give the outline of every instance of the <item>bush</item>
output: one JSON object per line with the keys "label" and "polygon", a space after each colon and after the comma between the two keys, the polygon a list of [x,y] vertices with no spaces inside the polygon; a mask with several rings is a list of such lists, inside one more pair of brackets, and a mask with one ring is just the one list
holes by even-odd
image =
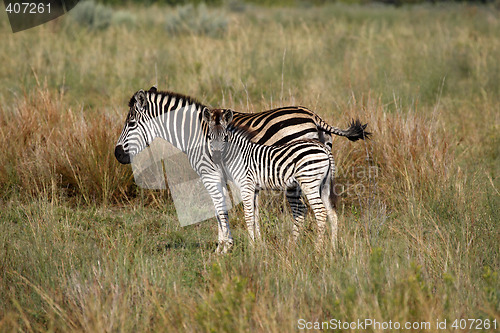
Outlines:
{"label": "bush", "polygon": [[75,21],[80,24],[86,26],[90,29],[95,30],[99,30],[106,29],[111,24],[113,13],[111,8],[107,6],[101,4],[97,4],[92,0],[90,1],[83,1],[78,5],[70,12]]}
{"label": "bush", "polygon": [[209,10],[205,4],[202,4],[196,7],[190,4],[176,8],[178,12],[167,14],[165,28],[170,33],[176,35],[186,34],[205,35],[213,37],[220,37],[227,31],[228,21],[227,17],[221,12],[213,10]]}
{"label": "bush", "polygon": [[146,5],[147,6],[154,4],[163,5],[175,6],[179,6],[189,4],[199,4],[203,2],[212,5],[221,5],[223,1],[219,0],[145,0],[147,1],[139,0],[125,0],[127,1],[119,0],[100,0],[100,2],[114,6],[116,5],[121,6],[125,4],[129,4],[134,3],[142,6]]}
{"label": "bush", "polygon": [[114,13],[113,12],[112,23],[115,25],[123,25],[129,27],[135,26],[136,22],[136,16],[129,12],[124,10],[120,10]]}

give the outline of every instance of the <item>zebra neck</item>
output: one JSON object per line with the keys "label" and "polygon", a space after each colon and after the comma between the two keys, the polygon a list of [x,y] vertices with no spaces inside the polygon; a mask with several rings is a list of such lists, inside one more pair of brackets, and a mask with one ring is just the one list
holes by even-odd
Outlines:
{"label": "zebra neck", "polygon": [[242,169],[247,169],[249,161],[248,158],[256,154],[257,149],[260,154],[266,154],[274,148],[271,146],[266,146],[254,143],[243,133],[233,132],[228,133],[228,142],[229,144],[228,149],[226,149],[223,156],[223,160],[227,167],[231,173],[238,173]]}
{"label": "zebra neck", "polygon": [[188,105],[175,110],[168,110],[159,115],[157,120],[158,136],[167,141],[186,154],[191,149],[198,147],[203,140],[203,133],[201,121],[201,110],[199,106],[193,105]]}

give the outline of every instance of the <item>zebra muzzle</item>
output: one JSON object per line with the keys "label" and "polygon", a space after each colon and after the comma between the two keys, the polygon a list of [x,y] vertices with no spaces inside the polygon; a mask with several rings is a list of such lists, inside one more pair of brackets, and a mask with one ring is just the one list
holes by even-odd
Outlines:
{"label": "zebra muzzle", "polygon": [[221,164],[222,162],[222,155],[221,151],[216,150],[212,152],[212,158],[214,163],[217,164]]}
{"label": "zebra muzzle", "polygon": [[130,155],[124,151],[124,149],[122,145],[117,145],[115,148],[115,158],[122,164],[130,164],[131,160],[130,159]]}

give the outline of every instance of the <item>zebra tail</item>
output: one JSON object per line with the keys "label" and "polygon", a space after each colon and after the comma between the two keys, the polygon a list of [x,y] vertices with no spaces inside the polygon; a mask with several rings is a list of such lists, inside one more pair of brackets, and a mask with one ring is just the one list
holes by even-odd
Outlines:
{"label": "zebra tail", "polygon": [[337,204],[338,196],[335,190],[335,176],[334,172],[335,168],[334,165],[333,156],[330,156],[330,181],[330,188],[329,199],[332,207],[335,209],[337,208]]}
{"label": "zebra tail", "polygon": [[367,124],[362,125],[359,119],[353,120],[349,123],[349,128],[345,130],[332,126],[328,124],[319,117],[317,115],[316,121],[317,127],[321,130],[335,135],[347,137],[351,141],[356,141],[360,139],[364,140],[365,139],[369,139],[372,133],[365,130],[367,126]]}

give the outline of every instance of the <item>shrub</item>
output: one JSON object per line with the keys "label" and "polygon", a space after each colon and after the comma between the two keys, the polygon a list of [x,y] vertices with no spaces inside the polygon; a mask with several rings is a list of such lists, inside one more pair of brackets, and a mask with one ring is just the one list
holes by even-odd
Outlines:
{"label": "shrub", "polygon": [[87,26],[90,29],[94,30],[98,30],[105,29],[110,26],[112,19],[113,13],[111,8],[107,6],[101,4],[97,4],[93,0],[89,1],[83,1],[78,5],[70,12],[75,21],[81,25]]}
{"label": "shrub", "polygon": [[205,4],[202,4],[196,7],[190,4],[184,6],[178,7],[176,13],[167,13],[165,28],[169,33],[176,35],[186,34],[205,35],[213,37],[220,37],[227,31],[228,21],[227,17],[221,12],[214,9],[209,10]]}
{"label": "shrub", "polygon": [[124,10],[120,10],[114,13],[113,12],[112,23],[116,25],[121,25],[129,27],[131,27],[135,26],[136,22],[136,16],[129,12]]}

